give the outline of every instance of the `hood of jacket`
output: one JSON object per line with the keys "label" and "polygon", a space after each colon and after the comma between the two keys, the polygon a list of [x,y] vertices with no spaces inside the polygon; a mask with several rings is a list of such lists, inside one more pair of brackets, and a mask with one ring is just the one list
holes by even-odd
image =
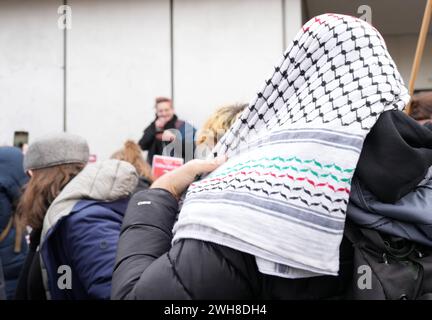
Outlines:
{"label": "hood of jacket", "polygon": [[400,199],[412,191],[423,180],[428,170],[432,164],[432,131],[426,126],[422,126],[413,119],[401,111],[389,111],[382,114],[366,138],[363,147],[355,173],[367,189],[371,191],[381,202],[390,203],[395,203]]}
{"label": "hood of jacket", "polygon": [[359,226],[385,232],[391,235],[403,238],[429,246],[432,246],[432,178],[427,179],[416,187],[409,193],[393,204],[382,202],[371,192],[357,178],[353,180],[347,212],[347,216],[355,223]]}
{"label": "hood of jacket", "polygon": [[0,147],[0,186],[4,187],[7,192],[9,193],[10,197],[14,199],[19,197],[21,188],[28,180],[27,176],[24,171],[23,166],[23,155],[20,149],[13,147]]}
{"label": "hood of jacket", "polygon": [[59,195],[53,202],[49,208],[44,219],[41,237],[41,244],[43,243],[49,230],[55,226],[58,221],[68,215],[69,215],[76,203],[81,200],[95,200],[103,202],[111,202],[131,195],[136,187],[138,182],[138,175],[134,167],[130,164],[126,162],[118,160],[108,160],[95,164],[88,165],[73,179],[69,182]]}
{"label": "hood of jacket", "polygon": [[0,232],[8,222],[12,211],[12,206],[14,202],[18,200],[21,193],[21,188],[28,182],[28,178],[23,169],[23,155],[20,149],[13,147],[0,147]]}

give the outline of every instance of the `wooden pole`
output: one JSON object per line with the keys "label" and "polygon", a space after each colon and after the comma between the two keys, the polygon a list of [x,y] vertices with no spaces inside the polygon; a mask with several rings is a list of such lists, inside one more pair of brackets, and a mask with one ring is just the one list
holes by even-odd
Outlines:
{"label": "wooden pole", "polygon": [[[423,53],[425,45],[432,13],[432,0],[428,0],[425,9],[417,45],[416,51],[412,68],[411,73],[409,84],[409,93],[412,97],[415,87],[415,83],[418,73]],[[411,110],[411,101],[405,109],[406,114],[410,114]]]}

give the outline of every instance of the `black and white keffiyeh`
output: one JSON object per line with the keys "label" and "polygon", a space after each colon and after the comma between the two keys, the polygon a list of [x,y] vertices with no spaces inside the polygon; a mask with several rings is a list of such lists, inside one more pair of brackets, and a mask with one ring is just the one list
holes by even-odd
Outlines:
{"label": "black and white keffiyeh", "polygon": [[229,159],[225,164],[203,179],[190,186],[179,219],[174,228],[174,242],[186,237],[217,243],[254,255],[261,273],[290,278],[308,277],[320,275],[337,275],[339,268],[339,248],[343,235],[346,211],[352,179],[365,137],[382,112],[394,109],[403,109],[409,100],[409,95],[381,36],[376,29],[364,21],[353,17],[335,14],[325,14],[313,18],[304,25],[285,53],[283,59],[249,106],[216,146],[215,153],[228,155]]}

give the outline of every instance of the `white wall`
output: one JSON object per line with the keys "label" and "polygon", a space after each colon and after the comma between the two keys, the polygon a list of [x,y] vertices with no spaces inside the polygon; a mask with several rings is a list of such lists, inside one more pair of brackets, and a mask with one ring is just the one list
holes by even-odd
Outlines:
{"label": "white wall", "polygon": [[281,0],[285,2],[285,35],[286,47],[292,41],[299,31],[303,24],[302,0]]}
{"label": "white wall", "polygon": [[[139,139],[145,126],[153,119],[154,96],[171,94],[170,31],[170,13],[169,0],[109,0],[69,0],[72,10],[72,30],[68,31],[67,100],[67,126],[69,131],[80,134],[89,140],[92,152],[100,159],[106,158],[128,138]],[[174,96],[178,115],[199,127],[217,106],[235,102],[249,102],[260,88],[283,52],[282,5],[285,1],[285,42],[287,46],[302,25],[301,0],[179,0],[174,0]],[[60,0],[1,0],[0,5],[0,145],[12,143],[14,130],[30,131],[30,140],[49,132],[61,131],[63,127],[63,31],[57,27],[58,14],[57,9],[64,2]],[[406,83],[409,79],[417,38],[417,34],[399,35],[383,35]],[[420,89],[432,88],[432,37],[429,36],[416,86]]]}
{"label": "white wall", "polygon": [[[128,138],[139,140],[143,130],[154,118],[153,104],[156,96],[171,96],[171,80],[174,81],[174,99],[179,116],[199,127],[217,106],[237,102],[250,102],[282,56],[284,42],[282,0],[174,0],[173,21],[174,35],[174,78],[171,79],[170,0],[68,0],[72,10],[72,28],[67,35],[67,130],[81,135],[89,141],[91,150],[100,160],[108,157]],[[48,132],[56,132],[63,130],[63,31],[58,28],[58,7],[64,3],[60,0],[0,1],[0,144],[11,144],[14,130],[29,130],[31,140]],[[301,0],[285,0],[286,36],[287,44],[301,27]]]}
{"label": "white wall", "polygon": [[96,154],[99,159],[107,158],[120,147],[127,138],[138,140],[144,129],[154,118],[153,108],[155,95],[171,95],[170,66],[169,0],[149,0],[145,1],[131,0],[126,1],[84,0],[72,0],[68,2],[72,9],[72,27],[68,36],[68,131],[79,134],[88,139],[92,153]]}
{"label": "white wall", "polygon": [[2,0],[0,4],[0,145],[12,145],[14,131],[30,131],[30,140],[51,131],[61,131],[63,126],[63,87],[62,80],[63,74],[62,31],[58,29],[57,20],[57,9],[61,2],[53,0],[41,1],[22,1]]}
{"label": "white wall", "polygon": [[174,93],[176,109],[182,117],[191,121],[198,127],[208,117],[215,108],[225,104],[240,102],[249,102],[263,85],[266,78],[271,75],[274,65],[281,59],[283,50],[282,15],[281,0],[221,0],[217,1],[175,0],[174,5]]}

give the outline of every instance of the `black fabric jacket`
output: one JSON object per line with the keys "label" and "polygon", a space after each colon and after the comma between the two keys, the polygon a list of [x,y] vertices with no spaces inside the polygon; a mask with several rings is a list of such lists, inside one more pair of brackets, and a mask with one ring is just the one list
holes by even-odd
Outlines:
{"label": "black fabric jacket", "polygon": [[112,299],[322,299],[341,298],[352,277],[352,247],[344,240],[341,247],[341,268],[339,276],[325,276],[303,279],[286,279],[262,274],[258,270],[254,257],[245,253],[212,243],[191,239],[180,240],[171,248],[172,232],[178,210],[177,200],[169,193],[161,189],[151,189],[139,192],[132,197],[123,222],[112,283]]}
{"label": "black fabric jacket", "polygon": [[34,229],[30,235],[30,239],[29,252],[27,256],[22,269],[21,272],[16,290],[15,297],[16,300],[46,300],[46,294],[43,282],[41,267],[40,262],[40,257],[38,249],[37,251],[40,241],[41,231],[39,228],[38,230]]}
{"label": "black fabric jacket", "polygon": [[399,111],[387,111],[382,114],[366,138],[362,150],[355,173],[365,186],[369,190],[381,201],[385,203],[394,203],[413,190],[424,178],[429,168],[432,164],[432,131],[426,126],[421,125],[403,112]]}

